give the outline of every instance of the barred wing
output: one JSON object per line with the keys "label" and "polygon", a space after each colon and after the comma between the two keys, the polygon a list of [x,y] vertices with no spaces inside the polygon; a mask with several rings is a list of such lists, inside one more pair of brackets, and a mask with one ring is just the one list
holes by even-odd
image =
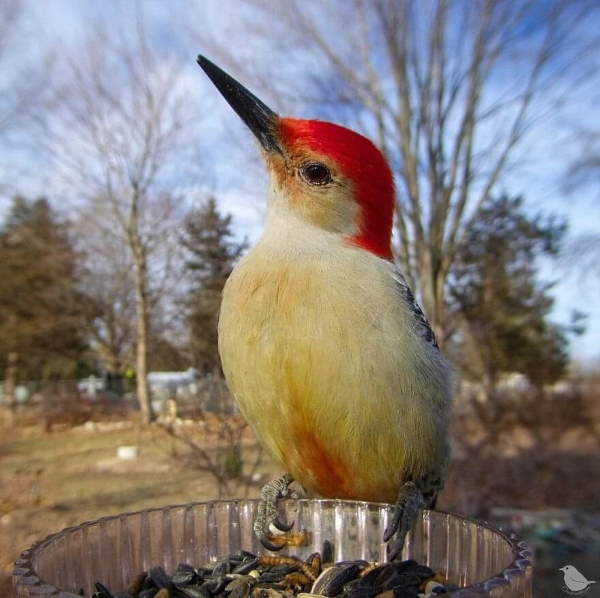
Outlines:
{"label": "barred wing", "polygon": [[434,347],[439,350],[437,341],[429,323],[421,308],[416,301],[414,296],[404,277],[398,269],[394,266],[393,273],[393,277],[399,292],[402,298],[406,303],[418,324],[418,328],[423,339]]}

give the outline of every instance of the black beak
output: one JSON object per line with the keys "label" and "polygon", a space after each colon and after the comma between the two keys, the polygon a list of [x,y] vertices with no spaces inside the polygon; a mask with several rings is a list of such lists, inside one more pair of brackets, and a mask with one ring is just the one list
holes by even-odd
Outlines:
{"label": "black beak", "polygon": [[220,68],[203,56],[199,54],[197,62],[231,106],[258,139],[265,151],[277,151],[281,153],[279,142],[278,125],[279,117],[261,101],[248,90]]}

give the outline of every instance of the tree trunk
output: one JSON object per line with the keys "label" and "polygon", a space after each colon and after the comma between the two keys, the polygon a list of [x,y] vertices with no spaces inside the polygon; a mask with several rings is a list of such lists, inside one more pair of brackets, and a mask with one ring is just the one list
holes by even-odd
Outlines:
{"label": "tree trunk", "polygon": [[15,397],[15,393],[17,377],[17,369],[18,355],[15,351],[8,352],[7,361],[7,365],[5,375],[5,379],[3,391],[4,401],[9,411],[9,417],[12,423],[14,419],[16,403]]}
{"label": "tree trunk", "polygon": [[154,419],[154,414],[152,408],[150,391],[147,378],[148,331],[148,303],[146,258],[144,248],[138,244],[134,248],[135,271],[136,313],[136,391],[144,423],[151,423]]}
{"label": "tree trunk", "polygon": [[[438,342],[439,346],[442,347],[446,338],[445,331],[445,307],[444,292],[446,279],[442,272],[438,271],[434,268],[430,247],[422,247],[419,259],[419,268],[418,277],[421,282],[422,303],[421,305]],[[413,292],[417,293],[416,287]]]}
{"label": "tree trunk", "polygon": [[444,346],[450,335],[448,331],[450,327],[450,323],[448,319],[445,296],[447,273],[440,271],[436,275],[434,283],[434,293],[433,293],[435,304],[434,312],[435,314],[435,320],[433,325],[433,329],[436,334],[437,341],[440,347]]}

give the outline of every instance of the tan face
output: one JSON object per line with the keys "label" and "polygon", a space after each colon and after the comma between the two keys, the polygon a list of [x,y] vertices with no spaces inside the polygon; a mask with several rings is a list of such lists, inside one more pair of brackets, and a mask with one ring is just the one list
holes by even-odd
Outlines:
{"label": "tan face", "polygon": [[299,215],[314,225],[328,231],[345,235],[355,235],[359,229],[359,207],[354,198],[354,190],[352,181],[341,173],[334,161],[309,149],[296,147],[288,153],[284,151],[284,155],[271,153],[265,155],[275,193],[274,201],[281,202],[290,210]]}
{"label": "tan face", "polygon": [[345,127],[319,120],[281,118],[248,90],[204,56],[198,56],[198,63],[235,111],[258,139],[272,176],[272,204],[278,203],[316,227],[343,236],[357,246],[385,259],[392,259],[391,238],[394,204],[394,187],[392,174],[385,158],[369,139]]}

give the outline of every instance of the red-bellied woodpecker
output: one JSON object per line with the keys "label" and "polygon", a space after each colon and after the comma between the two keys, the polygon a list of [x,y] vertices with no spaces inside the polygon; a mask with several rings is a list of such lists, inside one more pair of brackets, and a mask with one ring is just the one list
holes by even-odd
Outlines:
{"label": "red-bellied woodpecker", "polygon": [[391,238],[395,197],[392,173],[383,155],[368,139],[344,127],[322,121],[281,118],[225,72],[201,55],[197,61],[218,89],[259,140],[270,175],[267,221],[259,241],[234,269],[224,289],[219,324],[219,348],[227,383],[242,411],[261,440],[289,474],[266,486],[255,530],[266,547],[276,549],[268,534],[273,524],[283,531],[290,528],[278,520],[275,501],[294,479],[309,492],[325,497],[391,502],[398,500],[393,520],[385,534],[386,541],[396,534],[391,553],[398,553],[421,505],[431,507],[442,484],[448,457],[447,431],[451,401],[451,376],[430,327],[404,279],[392,261]]}

